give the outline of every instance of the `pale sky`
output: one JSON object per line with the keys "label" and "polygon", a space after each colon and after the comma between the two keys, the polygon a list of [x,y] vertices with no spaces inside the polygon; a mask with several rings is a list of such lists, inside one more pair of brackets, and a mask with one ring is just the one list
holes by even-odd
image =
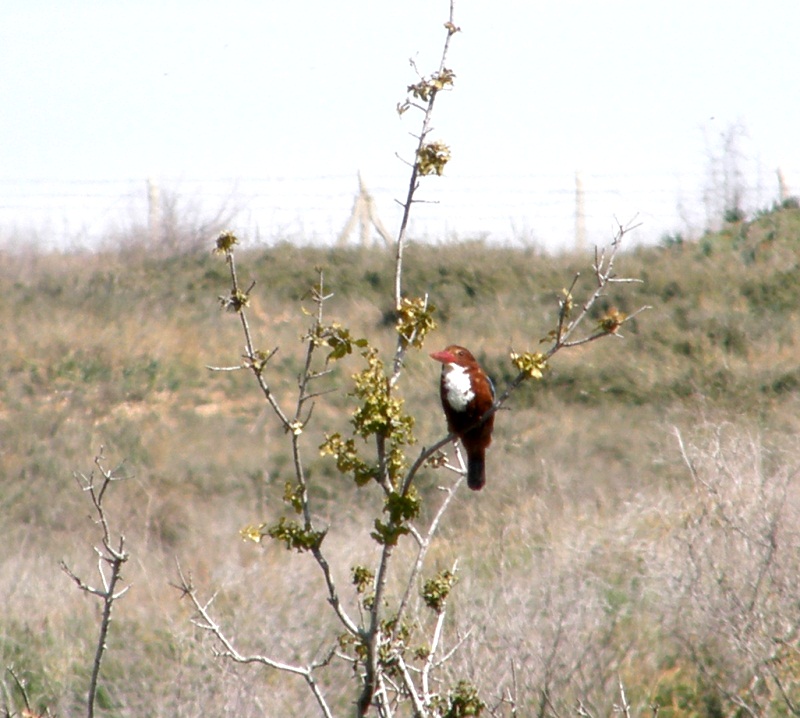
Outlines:
{"label": "pale sky", "polygon": [[[411,110],[401,120],[394,109],[416,77],[408,61],[412,56],[424,74],[437,68],[449,6],[446,0],[309,0],[305,2],[169,0],[3,0],[0,13],[0,237],[33,235],[52,246],[71,241],[92,242],[109,228],[146,220],[146,179],[152,177],[164,193],[176,193],[194,212],[214,214],[224,203],[239,210],[234,229],[264,239],[286,236],[332,243],[349,216],[360,170],[387,228],[394,233],[408,174],[398,155],[410,160],[420,116]],[[583,176],[590,243],[608,240],[615,221],[640,220],[639,241],[654,241],[665,232],[702,230],[706,221],[703,204],[712,158],[721,154],[722,136],[739,127],[737,148],[748,210],[766,206],[778,197],[776,169],[780,167],[793,194],[800,194],[800,49],[800,4],[794,0],[704,2],[700,0],[516,1],[456,0],[455,22],[463,31],[454,37],[447,65],[457,73],[453,91],[439,97],[432,138],[448,142],[453,154],[443,178],[424,180],[419,197],[439,202],[415,207],[414,234],[430,238],[485,236],[495,240],[533,241],[549,249],[569,246],[574,236],[575,172]]]}

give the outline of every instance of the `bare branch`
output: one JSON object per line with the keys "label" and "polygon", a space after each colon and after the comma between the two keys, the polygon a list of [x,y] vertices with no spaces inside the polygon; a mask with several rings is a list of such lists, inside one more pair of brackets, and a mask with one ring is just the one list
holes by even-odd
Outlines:
{"label": "bare branch", "polygon": [[421,682],[423,695],[426,699],[426,701],[430,699],[430,673],[435,664],[434,659],[440,643],[446,612],[441,610],[438,615],[434,630],[429,653],[424,663],[421,673]]}
{"label": "bare branch", "polygon": [[[255,348],[245,309],[249,296],[255,282],[251,283],[247,291],[243,293],[240,290],[233,249],[231,245],[224,253],[229,267],[231,280],[231,299],[221,298],[224,306],[235,311],[239,317],[245,340],[245,354],[246,366],[252,370],[264,397],[285,428],[289,429],[289,420],[279,404],[272,394],[271,390],[264,376],[263,369],[264,364],[277,350],[273,350],[267,357],[260,357]],[[213,370],[227,371],[232,369],[224,368],[216,369],[209,367]]]}
{"label": "bare branch", "polygon": [[[121,578],[122,567],[128,560],[129,556],[124,547],[124,536],[120,533],[116,547],[112,545],[110,529],[103,502],[107,488],[114,482],[121,479],[115,475],[116,470],[106,470],[103,465],[102,446],[94,461],[102,479],[98,488],[93,471],[88,477],[81,473],[82,489],[90,495],[95,511],[97,524],[101,525],[102,535],[102,549],[95,547],[98,558],[98,571],[103,585],[102,589],[94,588],[75,574],[62,559],[60,568],[75,582],[79,589],[102,600],[103,604],[99,633],[91,675],[87,703],[87,718],[93,718],[100,669],[106,646],[114,602],[125,594],[130,586],[117,591],[116,587]],[[107,575],[103,568],[104,564],[110,567]]]}
{"label": "bare branch", "polygon": [[424,561],[440,522],[449,505],[466,476],[464,471],[458,479],[452,486],[444,489],[446,495],[430,523],[424,537],[416,531],[419,547],[416,559],[406,583],[406,587],[397,612],[398,620],[391,638],[395,638],[412,592],[417,583],[417,579],[422,569]]}
{"label": "bare branch", "polygon": [[[407,238],[408,225],[415,194],[419,186],[419,165],[418,158],[431,129],[431,123],[435,101],[440,90],[434,86],[430,90],[427,102],[424,107],[424,114],[415,155],[415,160],[411,167],[406,198],[402,204],[403,212],[396,243],[394,294],[396,310],[400,310],[403,294],[402,284],[403,266],[403,256]],[[450,0],[449,17],[445,26],[447,30],[438,70],[439,76],[444,72],[451,39],[455,31],[450,29],[456,27],[454,23],[454,0]],[[406,345],[402,340],[398,339],[395,355],[392,385],[396,382],[401,368]]]}
{"label": "bare branch", "polygon": [[[404,687],[411,699],[415,716],[425,716],[427,712],[424,704],[418,693],[416,686],[402,655],[400,653],[396,658],[403,680]],[[428,694],[423,688],[423,696]]]}
{"label": "bare branch", "polygon": [[183,596],[188,596],[197,613],[203,621],[195,621],[196,626],[211,633],[224,648],[218,655],[241,664],[260,664],[272,669],[300,676],[305,680],[316,700],[325,718],[332,718],[333,715],[313,675],[314,669],[326,665],[333,653],[333,649],[326,660],[305,667],[287,663],[259,654],[241,654],[209,612],[208,608],[213,598],[203,605],[199,599],[190,578],[184,574],[179,562],[176,561],[179,580],[178,587]]}

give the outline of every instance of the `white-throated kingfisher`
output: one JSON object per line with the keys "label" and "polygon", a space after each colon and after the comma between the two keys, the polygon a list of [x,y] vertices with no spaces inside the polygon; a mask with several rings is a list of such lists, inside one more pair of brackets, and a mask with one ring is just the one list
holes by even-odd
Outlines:
{"label": "white-throated kingfisher", "polygon": [[481,418],[494,404],[494,388],[490,379],[480,366],[470,351],[458,345],[450,345],[446,349],[430,354],[431,358],[442,363],[440,390],[441,399],[449,431],[459,437],[467,455],[467,482],[470,489],[479,491],[485,484],[485,452],[491,441],[494,418],[493,414],[481,422]]}

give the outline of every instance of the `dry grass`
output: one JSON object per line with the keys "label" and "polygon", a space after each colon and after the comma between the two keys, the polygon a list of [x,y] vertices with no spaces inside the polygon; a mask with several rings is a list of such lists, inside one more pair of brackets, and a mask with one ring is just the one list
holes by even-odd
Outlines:
{"label": "dry grass", "polygon": [[[446,669],[453,677],[471,677],[497,715],[510,715],[510,697],[523,715],[571,715],[579,700],[592,715],[610,715],[621,677],[633,707],[643,715],[656,700],[665,716],[783,715],[800,701],[797,653],[800,499],[797,494],[798,447],[797,282],[787,286],[786,271],[796,271],[797,214],[788,212],[695,244],[630,253],[620,258],[620,272],[647,279],[643,286],[606,300],[628,311],[645,302],[655,308],[632,324],[625,338],[559,356],[545,381],[522,390],[497,420],[486,491],[457,496],[428,559],[426,575],[461,561],[444,637],[448,646],[460,645]],[[5,256],[0,275],[6,302],[0,308],[6,361],[0,383],[0,524],[7,549],[0,553],[0,663],[23,675],[36,705],[65,717],[81,714],[97,626],[96,607],[56,569],[62,557],[80,574],[91,575],[98,536],[72,472],[87,471],[101,444],[111,463],[124,460],[128,479],[115,487],[107,510],[133,555],[125,575],[134,588],[117,604],[103,680],[105,715],[318,715],[302,680],[213,659],[210,640],[191,627],[189,608],[173,587],[176,557],[214,604],[218,616],[243,647],[301,663],[319,656],[336,634],[314,562],[280,548],[241,543],[237,531],[245,524],[279,517],[290,458],[283,433],[274,429],[258,395],[242,373],[209,373],[203,366],[238,363],[241,342],[235,318],[220,312],[215,298],[227,289],[221,260],[193,255],[157,259],[114,254]],[[412,245],[407,256],[409,292],[429,293],[442,322],[429,348],[457,341],[474,348],[499,383],[510,376],[507,349],[535,349],[555,316],[554,297],[579,266],[579,259],[471,243],[454,249]],[[393,343],[387,303],[390,261],[378,251],[301,249],[281,245],[240,258],[244,282],[257,279],[251,317],[261,347],[281,347],[270,368],[279,399],[292,398],[306,320],[298,308],[316,263],[326,265],[330,316],[387,348]],[[355,595],[347,587],[351,565],[373,561],[376,546],[365,538],[381,501],[370,489],[356,490],[316,450],[324,429],[347,427],[349,374],[361,367],[356,357],[339,365],[328,381],[338,391],[318,403],[305,447],[317,513],[331,528],[325,545],[348,607],[355,612]],[[435,394],[436,366],[420,353],[410,355],[402,386],[421,443],[438,439],[445,430]],[[338,714],[347,713],[355,682],[341,666],[322,678]],[[449,475],[426,470],[419,488],[432,501]],[[19,699],[5,674],[10,704],[19,712]],[[420,604],[416,616],[422,628],[431,620]],[[683,457],[672,427],[679,428],[687,456]]]}

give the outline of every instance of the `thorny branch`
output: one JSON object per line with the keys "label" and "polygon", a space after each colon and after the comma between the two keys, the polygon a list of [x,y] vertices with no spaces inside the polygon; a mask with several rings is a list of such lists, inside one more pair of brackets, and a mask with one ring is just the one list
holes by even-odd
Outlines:
{"label": "thorny branch", "polygon": [[[30,699],[28,695],[28,690],[24,680],[19,677],[13,667],[9,666],[6,670],[13,680],[20,695],[21,695],[25,708],[21,714],[23,718],[43,718],[52,716],[48,707],[46,708],[44,714],[38,715],[32,708]],[[11,718],[17,714],[11,711],[9,692],[4,682],[0,682],[5,696],[5,705],[3,711],[3,718]]]}
{"label": "thorny branch", "polygon": [[[430,701],[431,694],[430,687],[430,678],[431,670],[436,666],[447,660],[449,656],[445,656],[437,661],[436,658],[442,636],[446,614],[445,610],[441,610],[438,614],[430,646],[429,652],[422,669],[421,674],[421,683],[423,695],[426,701]],[[453,564],[451,571],[455,576],[458,566],[458,559]]]}
{"label": "thorny branch", "polygon": [[[301,419],[305,403],[317,395],[308,393],[308,386],[313,380],[325,375],[327,372],[312,373],[312,362],[317,343],[315,339],[315,330],[312,329],[307,338],[307,346],[304,367],[298,378],[298,397],[294,417],[292,421],[292,451],[296,477],[301,490],[300,497],[306,531],[315,531],[315,526],[312,518],[303,458],[301,454],[300,439],[302,435],[302,429],[309,419],[313,410],[313,402],[305,419]],[[357,635],[358,627],[345,611],[341,603],[332,575],[329,564],[322,551],[321,542],[311,547],[311,552],[322,571],[328,593],[328,600],[342,623],[350,634]],[[315,328],[323,326],[323,309],[325,301],[333,296],[324,294],[324,274],[320,269],[318,286],[312,290],[312,298],[318,307],[315,319]]]}
{"label": "thorny branch", "polygon": [[218,248],[224,238],[232,239],[229,245],[221,245],[226,248],[219,250],[224,254],[229,267],[232,288],[229,296],[219,297],[221,303],[227,310],[238,314],[242,327],[245,341],[244,363],[236,367],[207,367],[214,371],[229,371],[241,368],[247,368],[251,369],[264,396],[286,430],[291,430],[291,423],[278,402],[273,395],[270,387],[266,380],[264,369],[267,363],[279,351],[277,347],[268,352],[255,349],[249,324],[244,308],[248,305],[250,294],[256,282],[252,282],[250,286],[245,292],[241,291],[232,247],[236,240],[232,235],[223,233],[218,241]]}
{"label": "thorny branch", "polygon": [[[342,605],[330,566],[321,548],[327,529],[318,530],[311,511],[302,442],[305,428],[313,413],[315,399],[327,391],[312,391],[312,385],[316,380],[329,374],[329,370],[316,371],[312,368],[317,348],[323,344],[323,316],[325,302],[333,296],[325,293],[324,274],[320,269],[317,285],[311,289],[310,298],[316,306],[311,327],[306,335],[306,350],[302,368],[297,377],[297,396],[293,412],[289,413],[281,407],[267,382],[265,368],[277,349],[267,352],[255,349],[246,313],[250,288],[245,294],[240,293],[233,249],[236,239],[231,233],[220,235],[217,241],[217,248],[224,253],[230,269],[231,283],[231,296],[221,298],[223,305],[239,315],[245,339],[244,363],[240,366],[227,368],[208,367],[215,370],[250,369],[257,381],[262,393],[290,437],[295,477],[297,485],[293,500],[303,517],[303,534],[307,537],[318,537],[303,545],[313,556],[323,575],[330,604],[343,626],[350,635],[359,637],[364,634]],[[205,604],[201,603],[190,580],[178,566],[179,588],[192,602],[199,617],[194,624],[214,635],[224,649],[219,655],[239,663],[256,663],[275,669],[302,676],[326,718],[332,714],[314,674],[316,670],[327,665],[337,653],[332,648],[324,659],[306,666],[300,666],[278,661],[262,655],[244,655],[237,650],[222,628],[211,616],[210,609],[213,598]]]}
{"label": "thorny branch", "polygon": [[[357,716],[365,716],[376,695],[379,681],[378,649],[381,639],[381,616],[393,547],[390,542],[385,542],[383,546],[374,588],[375,595],[370,614],[369,626],[364,633],[363,638],[367,653],[362,691],[357,704]],[[435,82],[426,83],[421,81],[422,93],[417,93],[426,103],[419,107],[424,113],[413,164],[411,170],[406,198],[402,204],[403,213],[396,243],[394,294],[396,311],[400,311],[403,298],[402,278],[403,272],[403,258],[407,237],[408,224],[421,171],[420,159],[428,138],[435,101],[444,84]],[[459,30],[454,23],[454,0],[450,0],[448,20],[445,24],[446,33],[438,71],[434,77],[440,78],[446,75],[450,83],[453,75],[447,71],[445,65],[452,36]],[[397,616],[391,638],[394,639],[403,617],[411,589],[414,585],[427,549],[423,541]],[[389,387],[394,388],[401,374],[406,348],[412,344],[407,337],[398,336]],[[379,436],[377,440],[377,451],[381,474],[385,474],[385,448],[383,438]],[[378,692],[379,711],[385,714],[389,711],[385,693]],[[409,490],[413,473],[403,483],[401,495],[406,496]],[[452,497],[452,492],[444,502],[442,512]],[[432,526],[434,531],[441,516],[441,511]],[[418,715],[424,715],[419,709],[415,701],[415,710]]]}
{"label": "thorny branch", "polygon": [[[399,618],[403,617],[409,600],[413,591],[417,584],[417,580],[424,564],[424,560],[431,545],[441,520],[464,478],[463,474],[452,486],[443,489],[446,495],[430,523],[427,531],[424,536],[412,527],[411,532],[418,544],[418,551],[416,559],[406,583],[406,587],[397,612]],[[399,620],[392,636],[393,640],[399,628]]]}
{"label": "thorny branch", "polygon": [[[208,367],[216,371],[251,369],[263,394],[291,439],[296,484],[291,501],[303,518],[305,537],[319,537],[301,546],[312,553],[324,576],[329,602],[344,627],[360,648],[356,657],[343,656],[333,649],[323,661],[306,666],[284,663],[265,656],[239,654],[220,626],[210,616],[210,602],[201,604],[191,584],[178,567],[181,591],[190,597],[199,617],[195,624],[214,635],[224,649],[220,655],[239,663],[256,663],[304,677],[326,717],[331,713],[314,678],[314,671],[326,665],[335,656],[351,661],[362,682],[356,705],[356,716],[363,717],[374,707],[382,718],[391,718],[397,701],[410,698],[415,716],[431,716],[431,671],[446,662],[459,645],[437,658],[444,625],[444,610],[439,613],[434,627],[432,648],[420,669],[406,664],[399,634],[429,548],[443,516],[460,485],[461,479],[450,486],[424,533],[408,520],[391,518],[389,527],[410,534],[419,546],[396,613],[387,621],[387,588],[396,540],[383,540],[370,603],[360,603],[361,619],[357,624],[342,607],[330,568],[321,548],[326,531],[317,531],[311,510],[305,466],[301,452],[302,437],[313,412],[315,398],[327,392],[312,390],[312,383],[329,372],[312,370],[315,349],[328,340],[322,336],[324,303],[331,295],[325,295],[322,271],[311,295],[317,309],[312,329],[308,332],[305,360],[298,378],[297,400],[293,412],[283,410],[267,382],[265,368],[278,349],[266,352],[255,349],[245,310],[254,284],[241,291],[232,249],[237,239],[221,234],[217,246],[230,265],[231,295],[219,298],[225,308],[239,315],[245,340],[244,362],[238,367]],[[420,102],[407,100],[402,110],[412,106],[422,111],[423,117],[407,192],[395,250],[394,299],[399,318],[404,304],[402,277],[409,218],[421,175],[440,172],[450,154],[445,144],[428,142],[435,100],[439,92],[452,84],[453,74],[445,65],[451,38],[459,30],[454,23],[454,0],[450,0],[450,10],[439,68],[436,74],[408,88]],[[574,306],[572,295],[581,275],[576,275],[560,302],[557,328],[550,334],[551,347],[534,357],[541,357],[542,365],[561,349],[578,346],[617,333],[617,329],[645,308],[628,317],[617,315],[608,323],[580,337],[576,333],[598,299],[610,284],[637,281],[616,277],[613,263],[623,236],[632,228],[621,226],[609,250],[596,253],[593,269],[596,286],[579,308]],[[387,497],[409,498],[415,476],[422,467],[455,437],[451,434],[421,451],[397,487],[389,475],[387,434],[375,432],[378,482]],[[417,344],[415,327],[408,332],[399,331],[391,371],[386,379],[389,394],[393,394],[401,374],[407,347]],[[484,421],[504,405],[514,391],[534,373],[522,368],[480,421]],[[400,676],[385,671],[387,657],[381,651],[387,651]],[[429,310],[427,296],[413,308],[424,313]],[[442,464],[464,475],[463,459],[460,468]]]}
{"label": "thorny branch", "polygon": [[[418,157],[425,144],[431,129],[431,123],[435,101],[438,94],[443,88],[431,83],[425,106],[415,105],[424,112],[415,155],[415,160],[411,165],[411,172],[405,201],[400,203],[403,209],[403,213],[396,243],[394,289],[395,307],[399,311],[403,296],[402,281],[404,252],[407,241],[408,224],[416,192],[419,187],[420,167]],[[454,23],[454,0],[450,0],[448,20],[445,24],[446,34],[437,75],[441,76],[446,70],[445,65],[452,36],[459,30]],[[392,385],[397,381],[402,365],[403,358],[407,344],[399,339],[395,353],[393,373],[391,381]]]}
{"label": "thorny branch", "polygon": [[[608,285],[615,283],[638,283],[642,281],[634,278],[619,278],[614,273],[614,261],[624,235],[640,225],[618,226],[617,232],[609,248],[595,249],[595,260],[592,267],[597,285],[593,292],[583,304],[580,312],[574,320],[568,321],[569,314],[565,309],[580,275],[576,274],[566,298],[561,300],[560,305],[559,321],[554,343],[544,355],[549,358],[562,348],[572,347],[587,343],[612,334],[619,336],[616,329],[612,332],[601,328],[582,338],[570,341],[569,338],[583,321],[598,298],[602,296]],[[627,322],[649,307],[645,306],[640,308],[633,314],[623,319],[620,324]]]}
{"label": "thorny branch", "polygon": [[[246,313],[249,291],[243,297],[240,293],[233,248],[236,240],[232,234],[226,232],[217,239],[218,250],[223,252],[230,268],[231,284],[231,296],[221,298],[223,305],[239,315],[245,339],[245,363],[239,367],[251,370],[266,399],[278,417],[286,432],[290,434],[295,475],[299,489],[298,497],[304,521],[304,530],[308,536],[317,533],[323,538],[326,530],[318,532],[311,513],[305,467],[301,449],[301,437],[313,411],[313,399],[325,392],[312,392],[308,389],[313,381],[327,375],[328,371],[312,372],[312,364],[315,351],[319,344],[319,331],[323,325],[323,310],[325,301],[333,296],[324,292],[324,273],[320,269],[318,284],[311,290],[311,299],[317,305],[312,327],[306,335],[306,353],[303,368],[297,379],[298,386],[297,399],[293,415],[288,415],[281,407],[270,388],[265,375],[267,362],[276,354],[277,348],[269,352],[255,349]],[[350,634],[358,635],[359,629],[342,605],[329,564],[322,551],[321,539],[308,547],[323,574],[328,594],[328,600],[343,625]],[[306,404],[310,401],[311,405],[306,412]]]}
{"label": "thorny branch", "polygon": [[333,715],[321,691],[314,675],[314,671],[327,665],[333,657],[335,651],[331,650],[321,661],[313,662],[307,666],[300,666],[275,660],[261,654],[243,654],[238,651],[217,622],[212,617],[209,608],[215,597],[204,603],[200,602],[190,576],[185,575],[179,563],[177,563],[177,569],[180,582],[178,586],[183,595],[189,598],[199,618],[192,621],[198,628],[212,633],[225,650],[221,651],[218,655],[238,663],[244,664],[257,663],[278,670],[301,676],[306,682],[317,702],[325,718],[332,718]]}
{"label": "thorny branch", "polygon": [[87,717],[92,718],[94,714],[94,708],[100,669],[107,642],[107,637],[110,625],[113,603],[127,592],[130,586],[117,591],[117,585],[122,578],[121,573],[123,565],[128,561],[129,556],[124,547],[125,542],[123,534],[119,535],[118,541],[112,542],[111,533],[103,502],[107,490],[113,482],[120,480],[115,474],[116,470],[106,470],[103,465],[104,459],[101,446],[100,451],[94,462],[101,476],[100,486],[95,483],[95,472],[90,473],[88,477],[82,474],[75,476],[83,490],[90,496],[96,515],[96,523],[101,526],[102,533],[101,548],[94,547],[98,557],[98,571],[102,584],[102,588],[92,587],[73,572],[63,560],[60,564],[61,568],[76,584],[82,591],[100,598],[103,602],[100,628],[90,681],[87,703]]}

